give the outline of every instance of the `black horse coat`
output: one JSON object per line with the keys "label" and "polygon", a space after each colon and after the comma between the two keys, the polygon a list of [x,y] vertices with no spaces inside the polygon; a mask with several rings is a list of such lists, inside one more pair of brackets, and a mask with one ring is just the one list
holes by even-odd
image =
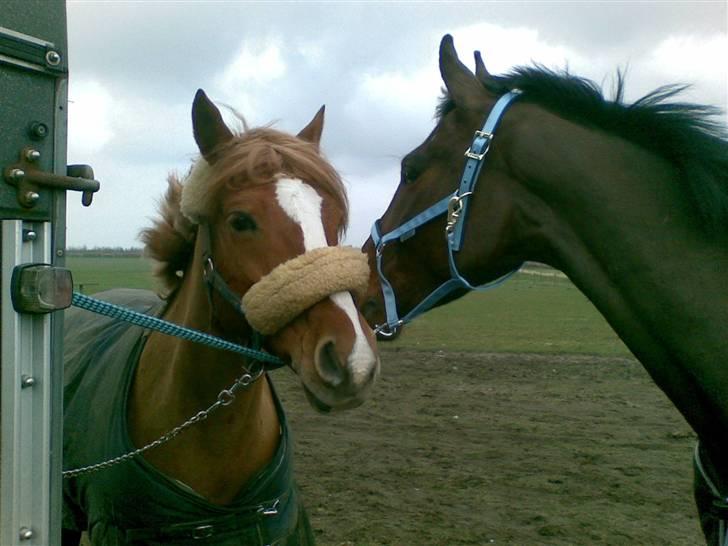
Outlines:
{"label": "black horse coat", "polygon": [[[224,506],[214,505],[183,484],[161,473],[140,456],[106,469],[64,480],[63,528],[88,532],[92,546],[182,544],[230,546],[275,544],[280,545],[313,544],[312,534],[292,476],[291,444],[283,410],[276,396],[281,435],[278,449],[269,465],[250,481],[249,485],[232,504]],[[65,322],[64,449],[64,470],[81,467],[117,457],[134,449],[127,428],[127,404],[133,377],[146,337],[144,329],[73,308],[67,312]],[[104,293],[101,298],[150,315],[159,312],[164,304],[149,291],[122,289]]]}

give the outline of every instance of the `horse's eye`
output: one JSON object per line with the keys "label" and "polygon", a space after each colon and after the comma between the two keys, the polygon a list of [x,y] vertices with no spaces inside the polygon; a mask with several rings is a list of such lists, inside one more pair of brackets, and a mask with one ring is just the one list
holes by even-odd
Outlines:
{"label": "horse's eye", "polygon": [[419,167],[411,160],[406,160],[402,162],[401,171],[401,182],[404,184],[410,184],[414,182],[419,177],[421,173]]}
{"label": "horse's eye", "polygon": [[413,176],[412,170],[408,169],[406,165],[402,165],[401,174],[401,184],[410,184],[415,180],[416,176]]}
{"label": "horse's eye", "polygon": [[253,231],[257,229],[257,226],[253,218],[247,213],[238,212],[231,215],[229,219],[229,223],[234,230],[238,232]]}

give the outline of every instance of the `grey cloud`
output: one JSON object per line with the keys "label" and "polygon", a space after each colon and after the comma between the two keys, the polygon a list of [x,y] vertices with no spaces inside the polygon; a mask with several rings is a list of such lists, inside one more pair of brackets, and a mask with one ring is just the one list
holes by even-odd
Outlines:
{"label": "grey cloud", "polygon": [[[564,46],[612,70],[634,59],[644,58],[659,41],[671,35],[696,35],[727,34],[725,2],[685,2],[522,2],[394,3],[374,2],[340,3],[68,3],[71,79],[99,81],[125,107],[143,102],[148,130],[118,131],[96,157],[75,157],[71,159],[108,168],[106,178],[102,168],[96,169],[109,197],[84,212],[83,226],[92,225],[95,218],[111,232],[115,225],[125,225],[121,239],[144,225],[154,206],[126,210],[124,202],[111,204],[110,198],[124,195],[124,187],[148,193],[144,202],[152,203],[164,186],[164,170],[185,169],[194,150],[188,111],[196,88],[202,87],[218,98],[217,76],[232,62],[243,44],[280,43],[287,70],[283,77],[261,85],[243,81],[238,95],[223,98],[255,124],[279,120],[275,126],[296,133],[325,102],[327,109],[323,148],[352,187],[352,199],[361,200],[353,208],[351,241],[364,235],[366,227],[383,209],[396,186],[399,157],[423,140],[433,125],[434,104],[439,93],[439,82],[420,92],[431,99],[431,105],[421,110],[400,110],[358,93],[364,76],[400,72],[410,74],[421,68],[437,76],[436,51],[438,38],[446,32],[477,23],[537,29],[544,42]],[[647,89],[666,82],[631,70],[628,88]],[[68,231],[70,244],[87,244],[92,230],[74,228],[75,220]],[[124,177],[155,176],[160,180],[128,182]],[[244,95],[250,95],[256,108],[246,113]],[[320,48],[320,60],[306,53],[311,47]],[[461,58],[470,62],[472,52],[461,48]],[[725,80],[713,86],[725,95]],[[376,186],[376,191],[359,191],[362,185]],[[716,61],[716,69],[725,72],[721,59]],[[127,226],[137,216],[139,226]],[[490,52],[482,50],[487,64]],[[711,100],[721,94],[712,90]]]}

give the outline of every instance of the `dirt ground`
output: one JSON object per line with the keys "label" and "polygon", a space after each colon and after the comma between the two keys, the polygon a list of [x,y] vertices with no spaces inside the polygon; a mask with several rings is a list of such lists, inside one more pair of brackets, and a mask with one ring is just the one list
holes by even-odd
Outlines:
{"label": "dirt ground", "polygon": [[295,439],[295,462],[298,479],[319,543],[326,546],[503,544],[570,545],[697,545],[702,541],[692,500],[692,452],[695,440],[690,428],[635,360],[564,355],[472,354],[397,351],[382,347],[382,375],[371,399],[364,406],[346,413],[323,416],[310,409],[293,375],[278,371],[273,376],[286,408]]}

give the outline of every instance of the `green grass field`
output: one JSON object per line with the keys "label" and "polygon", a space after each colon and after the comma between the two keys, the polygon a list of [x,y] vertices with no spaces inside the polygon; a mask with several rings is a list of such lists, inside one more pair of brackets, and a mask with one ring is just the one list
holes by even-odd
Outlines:
{"label": "green grass field", "polygon": [[[502,286],[487,293],[474,293],[446,306],[431,311],[408,326],[398,340],[387,345],[392,348],[455,351],[556,353],[589,354],[609,356],[623,356],[631,354],[589,301],[567,279],[523,274],[519,274]],[[151,261],[136,257],[69,257],[66,264],[73,272],[75,288],[89,294],[116,287],[155,288]]]}
{"label": "green grass field", "polygon": [[69,256],[66,261],[66,266],[72,271],[75,290],[87,294],[92,294],[112,288],[121,287],[155,289],[155,281],[152,275],[153,264],[149,259],[131,256],[109,257],[85,257]]}
{"label": "green grass field", "polygon": [[548,278],[520,273],[499,287],[485,293],[472,293],[451,304],[433,310],[415,320],[392,345],[427,350],[590,354],[609,356],[623,356],[631,354],[591,303],[567,278]]}

